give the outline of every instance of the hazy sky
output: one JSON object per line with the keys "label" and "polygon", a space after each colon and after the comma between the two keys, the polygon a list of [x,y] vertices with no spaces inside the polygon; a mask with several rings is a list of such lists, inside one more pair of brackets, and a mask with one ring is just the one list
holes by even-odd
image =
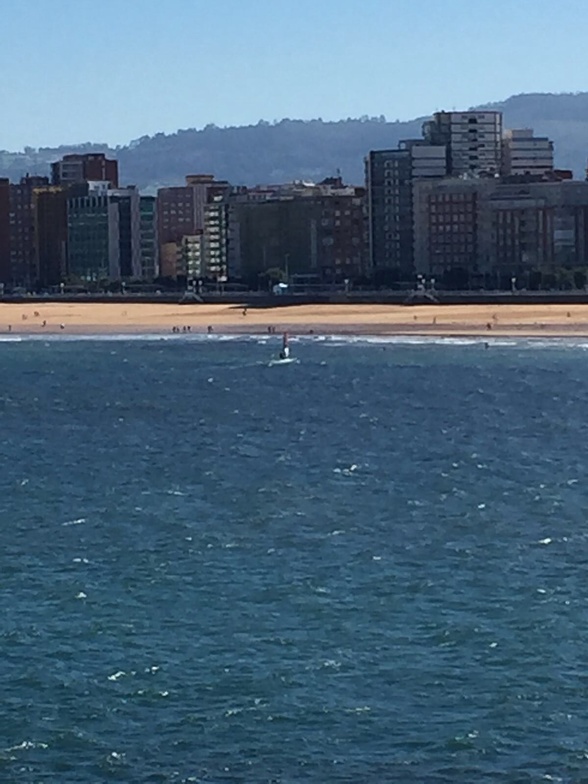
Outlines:
{"label": "hazy sky", "polygon": [[383,114],[389,119],[408,119],[444,108],[464,108],[523,92],[560,92],[587,90],[585,58],[588,15],[587,0],[415,0],[0,0],[0,149],[18,150],[27,145],[36,147],[91,141],[123,144],[142,135],[207,125],[241,125],[286,117],[335,119]]}

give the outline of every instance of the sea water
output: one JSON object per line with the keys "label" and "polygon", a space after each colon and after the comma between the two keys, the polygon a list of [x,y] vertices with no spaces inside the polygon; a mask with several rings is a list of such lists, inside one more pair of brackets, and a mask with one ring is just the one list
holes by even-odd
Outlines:
{"label": "sea water", "polygon": [[300,364],[268,367],[280,340],[200,340],[176,339],[13,341],[0,342],[0,557],[1,621],[0,782],[577,782],[588,777],[588,350],[581,342],[380,341],[310,340],[290,344]]}

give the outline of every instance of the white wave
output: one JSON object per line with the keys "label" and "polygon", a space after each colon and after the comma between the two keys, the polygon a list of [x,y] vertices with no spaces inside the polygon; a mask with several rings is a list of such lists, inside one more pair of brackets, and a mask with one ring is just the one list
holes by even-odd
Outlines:
{"label": "white wave", "polygon": [[[402,334],[380,335],[300,334],[290,336],[291,341],[299,343],[326,344],[330,347],[354,345],[369,346],[405,345],[410,346],[464,346],[498,348],[552,349],[577,348],[588,350],[588,343],[585,337],[531,337],[503,336],[499,337],[458,335],[414,335]],[[130,333],[76,333],[66,333],[5,335],[0,336],[0,343],[19,342],[41,342],[48,346],[53,343],[84,342],[138,342],[149,343],[170,342],[191,343],[214,342],[218,343],[233,342],[244,342],[264,346],[271,344],[271,339],[256,333],[207,333],[203,332],[189,333],[150,332]]]}
{"label": "white wave", "polygon": [[68,521],[62,523],[62,526],[71,526],[78,525],[82,524],[86,522],[86,518],[82,517],[83,518],[79,518]]}
{"label": "white wave", "polygon": [[48,744],[42,742],[26,741],[22,741],[21,743],[4,749],[4,752],[11,752],[21,750],[36,749],[34,748],[46,749],[48,748]]}

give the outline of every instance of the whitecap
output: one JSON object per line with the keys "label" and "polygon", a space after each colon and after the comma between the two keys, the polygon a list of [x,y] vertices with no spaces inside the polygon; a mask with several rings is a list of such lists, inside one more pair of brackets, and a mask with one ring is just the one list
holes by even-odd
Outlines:
{"label": "whitecap", "polygon": [[86,522],[86,518],[82,517],[83,518],[79,518],[62,523],[62,526],[69,526],[78,525],[82,524]]}
{"label": "whitecap", "polygon": [[341,665],[341,662],[336,660],[330,659],[332,660],[326,660],[322,662],[322,667],[329,669],[340,669]]}
{"label": "whitecap", "polygon": [[108,676],[108,680],[112,681],[116,681],[127,674],[123,671],[117,671],[117,672],[113,674]]}
{"label": "whitecap", "polygon": [[538,541],[540,542],[537,543],[544,545],[548,545],[554,541],[550,538],[548,537]]}
{"label": "whitecap", "polygon": [[46,749],[48,748],[48,744],[42,742],[25,741],[21,742],[21,743],[11,747],[4,749],[5,752],[9,752],[21,750],[36,749],[34,748]]}
{"label": "whitecap", "polygon": [[87,598],[87,594],[81,591],[76,595],[75,599],[83,599]]}

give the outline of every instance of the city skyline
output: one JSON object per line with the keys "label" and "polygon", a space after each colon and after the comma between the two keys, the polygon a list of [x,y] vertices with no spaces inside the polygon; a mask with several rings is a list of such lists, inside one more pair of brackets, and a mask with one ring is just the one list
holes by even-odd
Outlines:
{"label": "city skyline", "polygon": [[0,62],[5,79],[0,93],[8,121],[0,131],[0,149],[17,151],[23,148],[87,142],[125,144],[140,136],[205,125],[236,126],[284,118],[337,120],[351,117],[384,115],[390,120],[427,116],[440,107],[465,108],[523,92],[564,92],[582,90],[581,69],[574,67],[575,52],[581,51],[583,32],[578,22],[584,9],[578,0],[564,0],[558,7],[556,25],[548,2],[479,0],[474,12],[466,0],[424,1],[404,7],[368,0],[344,0],[332,7],[303,0],[275,3],[265,0],[247,4],[226,0],[219,20],[218,9],[202,2],[172,0],[164,6],[144,0],[140,13],[107,0],[98,9],[87,0],[32,0],[14,6],[4,20],[4,40]]}
{"label": "city skyline", "polygon": [[159,280],[187,286],[193,294],[204,284],[218,286],[230,282],[256,289],[276,280],[311,285],[343,285],[371,281],[371,286],[409,286],[417,274],[454,288],[504,288],[519,279],[536,288],[544,284],[584,287],[588,260],[588,181],[574,180],[572,171],[554,166],[554,142],[546,136],[536,136],[532,129],[506,129],[501,111],[484,109],[465,112],[438,112],[422,126],[420,137],[400,141],[396,149],[371,150],[364,159],[365,186],[346,185],[339,174],[314,184],[299,180],[285,184],[248,187],[204,173],[185,175],[185,185],[158,188],[157,195],[141,195],[136,185],[119,188],[118,161],[101,153],[69,154],[51,164],[51,177],[25,175],[17,184],[0,177],[0,282],[11,287],[89,286],[93,289]]}

